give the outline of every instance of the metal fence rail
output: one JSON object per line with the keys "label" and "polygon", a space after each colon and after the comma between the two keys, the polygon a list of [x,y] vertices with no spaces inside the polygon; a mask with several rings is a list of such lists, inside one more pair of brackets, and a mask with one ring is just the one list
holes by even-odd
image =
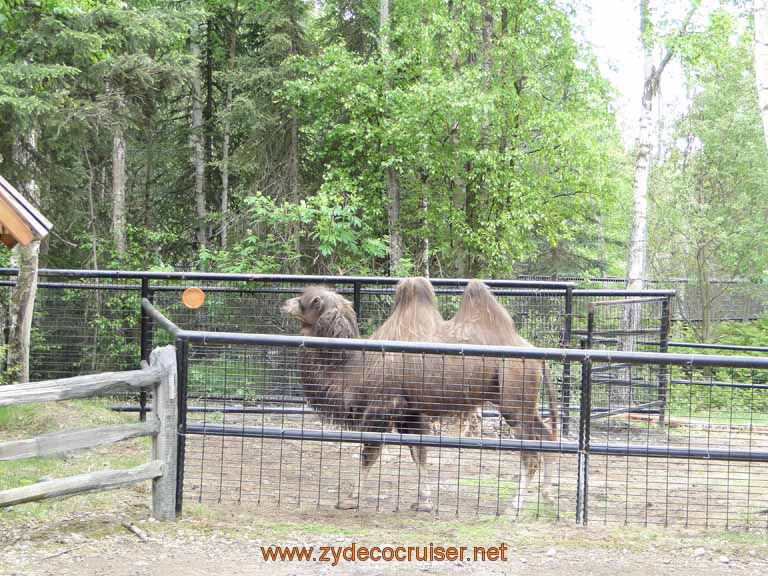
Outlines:
{"label": "metal fence rail", "polygon": [[[185,329],[280,334],[292,333],[293,325],[278,312],[282,301],[296,294],[307,284],[321,283],[332,286],[354,303],[362,334],[367,336],[388,316],[391,309],[396,278],[234,274],[73,270],[41,270],[37,304],[35,311],[31,360],[32,376],[37,379],[68,377],[97,371],[124,370],[147,358],[150,348],[170,342],[162,331],[156,335],[139,303],[141,298],[147,298],[169,314]],[[618,290],[577,290],[571,283],[531,280],[487,280],[497,298],[512,314],[522,335],[535,345],[549,347],[576,347],[585,336],[588,302],[597,299],[620,299],[635,296],[673,298],[673,291],[633,292]],[[450,317],[460,303],[464,279],[432,279],[443,316]],[[664,337],[660,306],[647,306],[642,323],[648,342],[637,349],[656,350]],[[180,303],[181,292],[192,284],[201,287],[207,294],[206,306],[197,310],[189,310]],[[569,429],[571,366],[567,361],[557,367],[556,379],[565,383],[563,410],[564,428]],[[0,268],[0,310],[1,323],[17,270]],[[607,316],[597,318],[597,330],[610,331],[615,325],[615,319]]]}
{"label": "metal fence rail", "polygon": [[[674,302],[672,313],[672,320],[693,323],[701,322],[705,314],[712,322],[733,321],[747,321],[756,319],[765,314],[768,309],[768,285],[737,279],[726,280],[722,279],[714,279],[710,281],[708,290],[704,290],[696,281],[687,278],[645,279],[645,286],[654,289],[674,289],[678,295]],[[589,277],[566,275],[519,275],[519,279],[573,282],[580,287],[606,288],[625,285],[627,279],[615,277]]]}
{"label": "metal fence rail", "polygon": [[[333,506],[340,502],[348,485],[353,484],[360,509],[404,509],[429,486],[437,514],[510,514],[585,522],[768,528],[768,385],[768,358],[595,350],[447,345],[181,330],[144,300],[146,313],[172,331],[179,353],[181,434],[179,496],[200,501],[245,502],[294,507]],[[305,352],[315,350],[329,362],[343,354],[353,358],[362,367],[379,358],[412,358],[427,369],[400,373],[401,379],[424,384],[425,373],[444,382],[463,381],[478,362],[508,374],[523,361],[532,371],[541,359],[557,374],[567,362],[573,366],[574,413],[579,426],[556,440],[516,438],[510,425],[489,404],[484,411],[479,435],[470,437],[456,418],[435,418],[429,431],[419,434],[391,431],[344,430],[306,407],[302,375],[307,370]],[[632,396],[639,381],[656,382],[662,366],[666,369],[666,419],[663,426],[653,408],[627,411],[613,405],[612,386],[620,386]],[[519,496],[519,480],[526,468],[526,453],[547,453],[552,475],[551,499],[545,498],[542,474],[534,476],[522,511],[509,506]],[[378,446],[383,454],[367,476],[360,473],[368,445]],[[411,461],[408,450],[428,449],[428,466],[424,470]],[[611,370],[614,365],[630,366],[633,374],[629,387]],[[310,369],[321,374],[329,366],[315,360]]]}

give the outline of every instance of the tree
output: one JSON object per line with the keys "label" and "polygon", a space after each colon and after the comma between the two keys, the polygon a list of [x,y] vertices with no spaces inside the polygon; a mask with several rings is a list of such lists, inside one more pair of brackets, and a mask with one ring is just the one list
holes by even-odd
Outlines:
{"label": "tree", "polygon": [[[611,89],[598,72],[593,55],[573,35],[571,17],[555,0],[424,0],[416,3],[403,0],[207,0],[191,3],[50,0],[37,10],[16,11],[4,20],[0,48],[0,115],[7,129],[0,134],[1,170],[17,183],[25,180],[22,168],[11,162],[12,150],[34,108],[40,132],[36,157],[43,208],[57,224],[44,264],[63,267],[207,266],[247,271],[344,273],[429,272],[442,275],[509,275],[521,271],[581,271],[596,267],[602,253],[598,240],[604,228],[609,251],[620,251],[614,234],[624,223],[618,200],[628,190],[627,167],[610,107]],[[189,37],[204,22],[204,36]]]}
{"label": "tree", "polygon": [[627,290],[639,290],[643,288],[647,265],[647,206],[648,184],[651,167],[651,146],[653,115],[653,103],[659,90],[663,72],[675,53],[677,46],[675,42],[685,35],[691,20],[698,6],[698,2],[693,2],[677,32],[667,44],[665,54],[659,63],[655,64],[653,56],[653,45],[649,6],[649,0],[640,0],[640,33],[644,57],[644,78],[638,137],[636,143],[633,191],[632,226],[628,253],[627,276]]}
{"label": "tree", "polygon": [[[36,297],[38,276],[38,264],[40,248],[40,242],[35,240],[26,245],[18,244],[14,247],[12,262],[20,271],[10,301],[10,327],[8,340],[7,363],[11,375],[20,383],[29,382],[32,322]],[[20,139],[14,154],[16,162],[25,168],[29,178],[21,184],[20,192],[35,205],[40,205],[39,188],[35,174],[34,158],[37,151],[37,128],[32,126],[28,135]]]}
{"label": "tree", "polygon": [[118,261],[124,261],[127,253],[126,217],[126,186],[127,182],[126,159],[126,143],[124,129],[121,124],[125,111],[124,97],[118,88],[114,93],[115,105],[115,114],[117,118],[112,129],[112,226],[113,240]]}
{"label": "tree", "polygon": [[239,1],[235,0],[228,24],[228,57],[227,70],[229,77],[226,81],[225,111],[223,121],[223,131],[221,173],[222,190],[220,208],[221,214],[220,244],[222,249],[227,249],[229,236],[229,198],[230,192],[229,169],[229,163],[231,139],[231,127],[230,118],[232,109],[234,74],[236,63],[238,32],[242,18],[239,8]]}
{"label": "tree", "polygon": [[754,31],[753,52],[755,77],[760,113],[766,146],[768,151],[768,0],[753,0],[753,21]]}
{"label": "tree", "polygon": [[699,341],[710,341],[713,335],[713,312],[723,294],[715,280],[759,280],[768,266],[768,233],[764,224],[768,216],[768,163],[752,69],[752,37],[741,31],[731,15],[722,9],[713,13],[705,30],[690,37],[681,50],[694,97],[689,112],[677,122],[674,135],[679,144],[671,148],[652,178],[655,206],[651,238],[657,239],[652,250],[654,269],[659,276],[683,276],[693,279],[697,297],[691,294],[683,301],[682,314],[698,321],[690,323]]}
{"label": "tree", "polygon": [[190,52],[196,63],[191,79],[191,116],[190,145],[192,150],[191,161],[194,172],[194,200],[196,216],[196,236],[198,247],[203,250],[207,247],[208,231],[205,180],[206,165],[205,156],[205,140],[203,116],[203,94],[200,67],[201,55],[197,30],[193,29],[190,39]]}
{"label": "tree", "polygon": [[[390,145],[388,149],[390,160],[385,167],[385,174],[387,191],[389,236],[390,256],[389,269],[391,275],[397,275],[403,255],[400,214],[401,200],[400,180],[397,167],[394,147]],[[380,0],[380,53],[383,71],[386,76],[391,65],[390,58],[390,0]]]}

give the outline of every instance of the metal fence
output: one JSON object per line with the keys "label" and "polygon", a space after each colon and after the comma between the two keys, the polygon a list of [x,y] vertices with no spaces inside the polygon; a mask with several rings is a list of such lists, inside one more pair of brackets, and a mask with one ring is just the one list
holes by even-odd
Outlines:
{"label": "metal fence", "polygon": [[[243,502],[308,509],[339,505],[367,510],[399,510],[421,501],[431,491],[430,509],[439,515],[498,514],[589,522],[767,529],[768,525],[768,358],[582,350],[466,346],[307,338],[279,335],[222,333],[181,330],[145,302],[159,329],[176,342],[180,367],[181,463],[178,492],[189,501]],[[392,382],[429,388],[439,381],[444,395],[451,382],[466,384],[471,373],[492,368],[510,386],[523,386],[530,375],[545,361],[553,373],[569,362],[573,370],[572,392],[577,426],[553,441],[544,435],[513,435],[515,408],[487,402],[484,407],[480,435],[469,437],[455,418],[434,418],[428,430],[398,427],[349,431],[325,419],[306,404],[306,374],[322,375],[341,358],[354,367],[346,374],[361,376],[371,363],[381,362]],[[665,420],[651,410],[615,408],[612,402],[614,384],[634,395],[636,381],[656,382],[663,373]],[[551,483],[540,473],[532,477],[525,506],[518,510],[520,480],[531,462],[530,455],[543,453],[551,471]],[[359,378],[349,390],[370,398],[362,404],[370,408],[377,379]],[[633,377],[629,385],[602,368],[619,363],[632,367]],[[545,401],[539,401],[538,418],[527,412],[527,418],[551,424]],[[427,449],[427,466],[417,466],[408,453]],[[366,474],[362,465],[381,450]],[[601,387],[609,392],[601,399],[597,391]],[[317,351],[308,364],[306,352]],[[356,502],[349,503],[349,488]]]}
{"label": "metal fence", "polygon": [[[67,270],[41,270],[33,324],[31,359],[32,378],[38,380],[71,376],[102,371],[130,369],[145,357],[154,342],[140,308],[140,299],[146,297],[168,313],[185,329],[283,334],[289,332],[289,325],[279,312],[279,303],[298,292],[307,284],[325,284],[344,294],[354,303],[363,335],[369,335],[391,311],[395,278],[343,277]],[[652,296],[651,292],[636,293],[616,290],[578,290],[566,282],[487,280],[498,299],[512,314],[522,335],[538,346],[565,347],[577,345],[586,328],[586,304],[594,299],[623,298],[638,294]],[[466,279],[432,279],[442,313],[448,318],[457,308]],[[0,321],[7,330],[7,306],[17,273],[15,269],[0,269]],[[191,285],[200,286],[207,294],[206,306],[190,311],[181,305],[180,294]],[[661,340],[661,318],[659,310],[649,309],[644,321],[649,332],[648,342]],[[612,318],[597,319],[598,329],[609,329]],[[671,298],[674,292],[664,291],[666,297]]]}
{"label": "metal fence", "polygon": [[[710,281],[705,287],[693,280],[686,278],[669,278],[665,279],[649,279],[645,281],[646,287],[652,289],[674,289],[677,294],[671,313],[672,320],[693,323],[701,322],[706,315],[711,322],[732,321],[745,321],[754,320],[765,314],[768,309],[768,285],[737,279],[730,280],[716,279]],[[519,275],[518,279],[574,282],[579,288],[610,288],[626,285],[626,278],[612,277],[589,277],[565,275]]]}
{"label": "metal fence", "polygon": [[[383,322],[391,310],[396,278],[364,277],[334,277],[197,273],[64,270],[41,270],[33,327],[31,369],[32,379],[53,379],[103,371],[125,370],[146,359],[153,346],[166,344],[162,334],[155,335],[140,305],[140,298],[147,298],[175,319],[184,329],[279,334],[292,333],[292,325],[278,312],[281,302],[299,293],[306,284],[325,284],[344,294],[354,303],[362,334],[368,335]],[[511,313],[521,334],[535,345],[545,347],[577,347],[590,336],[601,345],[624,350],[662,350],[670,328],[664,320],[664,307],[674,295],[673,291],[576,290],[570,283],[533,280],[487,280],[497,298]],[[619,307],[608,307],[614,312],[599,314],[588,328],[588,304],[596,300],[621,302],[629,297],[642,297],[646,303],[642,307],[639,326],[644,339],[621,332]],[[460,302],[466,279],[432,279],[441,311],[446,318],[452,316]],[[572,416],[570,361],[554,367],[554,376],[562,385],[562,417],[564,431],[570,431]],[[202,287],[207,294],[205,307],[190,311],[182,305],[180,294],[192,285]],[[14,283],[15,270],[0,270],[0,303],[0,310],[4,311]],[[626,409],[643,400],[637,395],[626,399]],[[145,412],[138,406],[117,406],[121,410]]]}

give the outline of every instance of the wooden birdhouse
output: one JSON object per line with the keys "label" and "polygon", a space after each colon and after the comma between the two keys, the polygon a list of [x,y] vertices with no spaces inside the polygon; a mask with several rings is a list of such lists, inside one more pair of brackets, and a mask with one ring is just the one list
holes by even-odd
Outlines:
{"label": "wooden birdhouse", "polygon": [[0,175],[0,241],[10,249],[18,243],[26,245],[33,241],[39,241],[46,237],[52,227],[51,223],[9,183]]}

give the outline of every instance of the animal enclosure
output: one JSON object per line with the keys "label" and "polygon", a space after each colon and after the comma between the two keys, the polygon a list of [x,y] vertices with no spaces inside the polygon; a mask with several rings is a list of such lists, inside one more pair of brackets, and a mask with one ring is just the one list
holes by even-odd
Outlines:
{"label": "animal enclosure", "polygon": [[[354,302],[363,336],[368,336],[390,312],[396,278],[337,277],[158,272],[129,272],[82,270],[42,270],[39,274],[40,278],[34,318],[31,362],[34,379],[59,378],[102,371],[131,369],[140,359],[144,359],[153,342],[140,307],[141,298],[148,298],[185,329],[276,334],[290,333],[289,322],[278,313],[281,302],[299,293],[307,284],[321,284],[334,288]],[[617,299],[629,297],[634,293],[620,290],[581,290],[566,282],[497,280],[488,282],[500,301],[510,310],[522,335],[538,346],[577,346],[582,335],[573,331],[586,329],[586,303],[596,299]],[[455,311],[461,298],[463,280],[433,279],[442,313],[447,317]],[[7,327],[7,307],[15,282],[16,269],[0,269],[0,322]],[[180,294],[189,286],[198,286],[206,292],[206,306],[197,310],[188,310],[180,303]],[[645,328],[661,333],[661,318],[659,309],[648,309]],[[658,291],[671,299],[675,291]],[[652,336],[648,341],[657,341],[661,338]]]}
{"label": "animal enclosure", "polygon": [[[33,380],[60,378],[105,371],[130,369],[147,356],[153,346],[169,343],[168,336],[154,332],[140,305],[141,298],[149,299],[185,329],[270,334],[290,334],[294,326],[278,311],[282,302],[296,295],[308,284],[322,284],[336,289],[354,303],[362,336],[369,336],[391,311],[396,278],[336,277],[155,272],[130,272],[74,270],[41,270],[34,320],[30,363]],[[620,290],[581,290],[566,282],[497,280],[486,282],[493,288],[497,298],[511,313],[521,335],[538,347],[578,347],[587,334],[587,303],[596,300],[619,300],[639,294]],[[630,349],[658,351],[666,333],[660,300],[643,307],[642,328],[645,332],[642,343]],[[443,316],[450,317],[459,305],[465,281],[450,279],[432,279]],[[570,404],[570,362],[566,361],[554,376],[565,384],[562,416],[564,429],[568,429],[575,410]],[[199,286],[206,292],[206,305],[198,310],[189,310],[180,303],[181,292],[191,286]],[[0,270],[0,304],[6,304],[14,284],[15,270]],[[607,313],[596,316],[594,329],[599,333],[615,329],[616,319]],[[673,291],[643,291],[642,297],[672,299]],[[0,323],[7,324],[4,316],[7,306],[0,305]],[[120,406],[124,410],[140,410],[131,397],[131,406]]]}
{"label": "animal enclosure", "polygon": [[[270,507],[310,508],[338,506],[351,486],[360,510],[407,510],[426,489],[431,492],[432,512],[439,515],[504,514],[584,522],[761,528],[768,528],[768,359],[590,350],[536,349],[301,338],[292,336],[181,331],[146,303],[150,310],[179,345],[183,397],[181,451],[184,460],[178,493],[187,501],[244,502]],[[566,363],[571,366],[572,426],[556,440],[522,440],[513,436],[510,426],[490,404],[484,407],[480,435],[468,437],[456,417],[436,418],[429,433],[349,431],[309,409],[300,380],[302,369],[325,374],[335,357],[351,353],[360,365],[386,355],[416,359],[420,372],[402,360],[400,376],[417,384],[427,376],[445,383],[466,382],[466,371],[486,362],[501,370],[545,360],[553,374],[563,375]],[[613,384],[633,394],[635,383],[643,378],[655,382],[664,373],[665,423],[660,426],[658,413],[613,405]],[[541,473],[533,475],[524,508],[515,508],[525,453],[543,453],[551,465],[552,487],[547,497]],[[367,475],[361,473],[365,442],[380,446],[383,454]],[[328,362],[302,366],[301,351],[312,347],[324,352]],[[423,470],[410,459],[410,448],[427,448],[427,467]],[[599,387],[606,391],[604,410],[593,410]],[[615,363],[631,366],[633,375],[628,385]],[[547,419],[546,403],[539,401],[541,417]],[[553,378],[562,396],[562,379]]]}

